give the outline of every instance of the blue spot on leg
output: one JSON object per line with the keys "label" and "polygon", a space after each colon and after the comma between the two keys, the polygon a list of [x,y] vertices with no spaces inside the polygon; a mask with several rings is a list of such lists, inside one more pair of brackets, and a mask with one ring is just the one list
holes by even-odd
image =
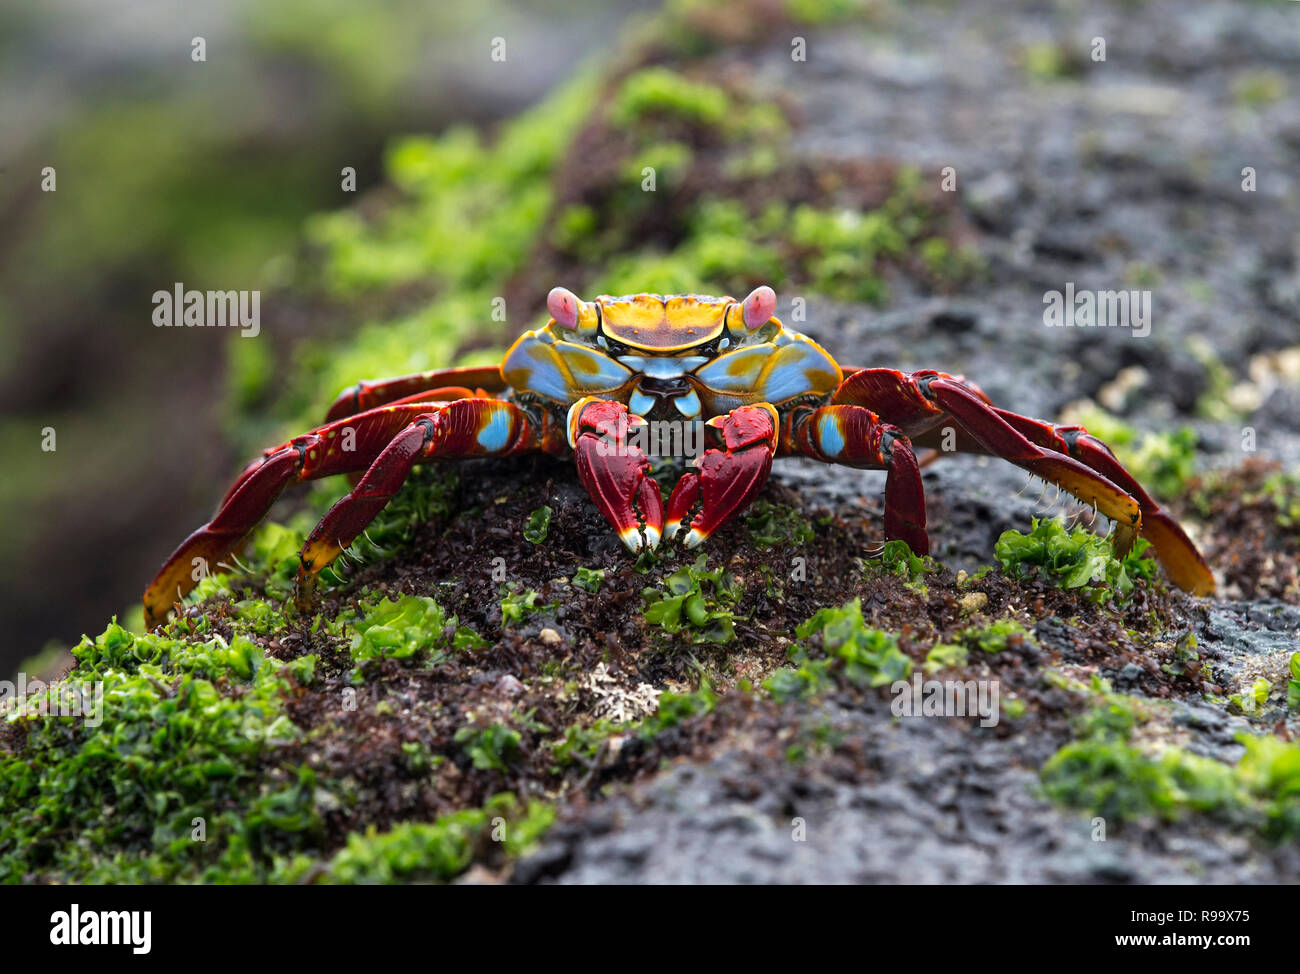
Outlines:
{"label": "blue spot on leg", "polygon": [[845,443],[837,418],[833,413],[821,417],[819,421],[818,430],[819,445],[823,453],[828,457],[833,458],[839,456],[844,449]]}
{"label": "blue spot on leg", "polygon": [[488,423],[480,432],[477,437],[477,442],[486,450],[494,453],[504,450],[508,442],[510,431],[510,417],[507,411],[502,409],[496,409],[493,413]]}

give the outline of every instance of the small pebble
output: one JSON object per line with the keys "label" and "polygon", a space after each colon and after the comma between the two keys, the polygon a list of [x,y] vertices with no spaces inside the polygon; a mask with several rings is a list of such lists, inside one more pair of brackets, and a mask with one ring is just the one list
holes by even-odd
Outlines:
{"label": "small pebble", "polygon": [[551,628],[545,628],[540,631],[539,636],[540,640],[545,644],[549,646],[554,646],[562,643],[562,638],[556,630]]}
{"label": "small pebble", "polygon": [[962,597],[961,604],[964,610],[968,612],[977,612],[983,609],[988,601],[988,596],[982,592],[972,592]]}
{"label": "small pebble", "polygon": [[524,690],[523,684],[515,677],[509,674],[505,674],[497,680],[494,688],[499,695],[513,698],[521,694]]}

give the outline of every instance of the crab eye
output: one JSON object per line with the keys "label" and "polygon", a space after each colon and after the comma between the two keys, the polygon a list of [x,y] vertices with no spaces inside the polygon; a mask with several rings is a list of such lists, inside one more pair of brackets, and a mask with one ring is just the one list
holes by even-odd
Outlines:
{"label": "crab eye", "polygon": [[773,316],[776,306],[776,295],[771,287],[764,285],[753,290],[742,302],[742,317],[747,328],[753,330],[763,325]]}
{"label": "crab eye", "polygon": [[576,330],[578,323],[579,313],[583,303],[574,293],[565,288],[557,286],[549,292],[547,300],[548,310],[554,320],[563,327],[570,330]]}

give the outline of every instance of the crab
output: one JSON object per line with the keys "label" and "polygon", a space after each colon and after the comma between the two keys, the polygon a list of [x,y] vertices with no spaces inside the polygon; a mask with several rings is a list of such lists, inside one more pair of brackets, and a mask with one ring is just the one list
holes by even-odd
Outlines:
{"label": "crab", "polygon": [[[352,386],[337,397],[322,425],[265,452],[236,479],[213,518],[181,543],[143,593],[147,623],[157,626],[211,566],[234,554],[288,485],[338,474],[352,474],[353,487],[320,521],[302,547],[294,600],[300,610],[311,609],[317,576],[363,532],[419,463],[537,452],[571,458],[593,502],[632,553],[672,542],[695,548],[754,499],[780,455],[885,471],[883,534],[923,556],[929,550],[919,448],[926,459],[951,451],[999,456],[1071,494],[1113,521],[1116,549],[1123,554],[1143,535],[1175,585],[1204,596],[1215,589],[1214,576],[1185,532],[1124,469],[1107,446],[1080,426],[1060,426],[1000,409],[972,382],[939,371],[843,367],[815,341],[777,320],[775,292],[761,285],[744,298],[641,294],[584,301],[562,286],[549,292],[547,325],[519,336],[499,366],[438,370]],[[692,424],[711,444],[690,464],[664,502],[638,429],[652,423]]]}

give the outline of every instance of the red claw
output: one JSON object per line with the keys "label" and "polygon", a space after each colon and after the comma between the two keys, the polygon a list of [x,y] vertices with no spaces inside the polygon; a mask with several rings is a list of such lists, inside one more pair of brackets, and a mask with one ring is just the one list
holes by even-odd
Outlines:
{"label": "red claw", "polygon": [[631,417],[623,403],[594,400],[579,406],[574,432],[574,447],[577,472],[596,506],[615,529],[626,546],[635,554],[645,547],[653,550],[659,545],[664,523],[663,504],[658,485],[649,475],[650,463],[639,448],[626,442],[627,428],[645,422],[638,417]]}
{"label": "red claw", "polygon": [[700,474],[693,470],[688,470],[681,477],[669,497],[666,514],[664,532],[665,537],[668,541],[675,537],[680,529],[682,521],[688,519],[699,502],[701,494],[701,481]]}
{"label": "red claw", "polygon": [[685,473],[669,498],[665,537],[674,537],[692,510],[699,506],[698,513],[688,523],[689,530],[682,542],[685,547],[694,548],[704,541],[734,514],[749,504],[767,480],[775,451],[778,420],[775,410],[767,406],[745,406],[709,421],[709,425],[721,430],[726,450],[711,449],[695,462],[698,472]]}

